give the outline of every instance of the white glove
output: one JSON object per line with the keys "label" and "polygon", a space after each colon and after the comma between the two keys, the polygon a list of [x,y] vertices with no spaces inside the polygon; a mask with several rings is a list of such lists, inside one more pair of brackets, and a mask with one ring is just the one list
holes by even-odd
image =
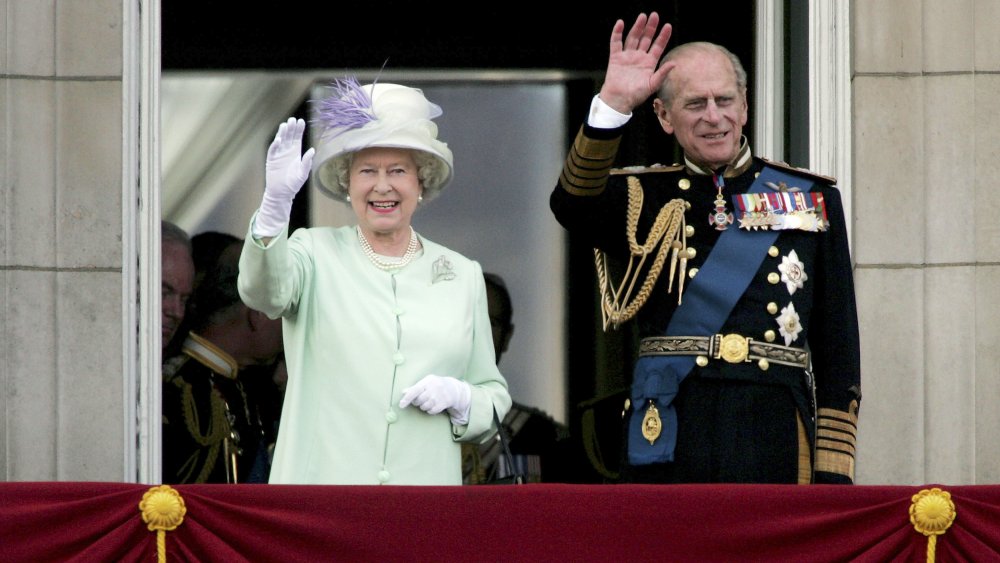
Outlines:
{"label": "white glove", "polygon": [[447,409],[453,425],[463,425],[468,423],[471,406],[471,386],[465,382],[452,377],[446,377],[429,374],[415,384],[403,390],[403,395],[399,404],[399,408],[405,408],[411,404],[418,407],[429,414],[436,415]]}
{"label": "white glove", "polygon": [[273,237],[278,235],[289,222],[292,203],[294,197],[304,184],[310,172],[315,149],[311,148],[302,155],[302,142],[305,123],[303,119],[290,118],[284,123],[280,124],[275,137],[268,149],[265,170],[265,188],[263,200],[253,224],[252,233],[257,238]]}

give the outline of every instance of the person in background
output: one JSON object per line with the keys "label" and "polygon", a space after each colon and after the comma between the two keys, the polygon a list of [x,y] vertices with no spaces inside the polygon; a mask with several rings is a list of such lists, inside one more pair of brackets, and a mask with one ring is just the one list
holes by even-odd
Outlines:
{"label": "person in background", "polygon": [[[227,251],[227,246],[237,257],[242,246],[242,239],[233,235],[216,231],[205,231],[190,237],[188,244],[190,258],[193,264],[193,281],[188,295],[193,294],[209,270],[215,267],[222,253]],[[186,314],[179,324],[175,325],[169,348],[164,352],[163,359],[177,354],[190,329],[190,314]]]}
{"label": "person in background", "polygon": [[[363,85],[351,77],[335,81],[329,96],[316,101],[319,145],[302,152],[305,121],[292,118],[281,124],[267,152],[265,189],[261,206],[251,219],[240,263],[239,290],[247,305],[283,321],[287,384],[270,483],[312,484],[461,485],[460,441],[482,442],[494,435],[494,410],[503,418],[511,404],[506,382],[496,366],[482,270],[478,263],[416,233],[412,223],[415,212],[441,194],[453,176],[453,156],[433,121],[442,111],[417,89],[387,82]],[[322,192],[348,204],[358,219],[354,226],[303,228],[287,233],[292,201],[312,170]]]}
{"label": "person in background", "polygon": [[179,353],[163,362],[163,482],[168,483],[242,483],[267,482],[267,428],[262,417],[259,397],[248,391],[244,381],[247,371],[257,366],[272,367],[283,348],[281,323],[247,307],[237,292],[238,255],[232,253],[228,259],[221,259],[205,276],[192,298],[189,331]]}
{"label": "person in background", "polygon": [[161,344],[164,359],[168,354],[174,338],[185,318],[188,300],[193,290],[195,271],[192,255],[192,246],[188,233],[174,223],[163,220],[161,226]]}
{"label": "person in background", "polygon": [[[555,217],[573,236],[593,247],[606,329],[635,319],[641,340],[624,415],[626,450],[621,473],[625,482],[672,483],[709,482],[758,483],[853,483],[857,417],[861,397],[859,335],[851,259],[841,197],[831,178],[753,156],[742,130],[748,118],[747,76],[738,58],[718,44],[699,42],[678,45],[660,59],[672,31],[655,13],[639,15],[626,36],[622,19],[613,26],[605,80],[571,149],[549,203]],[[683,163],[611,169],[632,111],[654,94],[653,109],[664,132],[673,135],[683,151]],[[612,260],[625,273],[612,280]]]}
{"label": "person in background", "polygon": [[[264,439],[269,460],[272,453],[276,438],[283,396],[283,354],[279,354],[275,361],[269,364],[256,364],[241,367],[239,379],[248,400],[256,406],[264,429]],[[237,264],[243,245],[243,239],[227,232],[208,230],[191,236],[192,253],[195,266],[195,286],[196,290],[206,275],[220,263]],[[266,481],[266,475],[255,471],[248,479]],[[270,462],[266,464],[258,464],[258,467],[269,468]],[[186,332],[189,328],[186,323],[180,330]]]}
{"label": "person in background", "polygon": [[192,256],[195,268],[195,277],[194,288],[198,286],[207,273],[220,261],[225,253],[232,253],[238,256],[242,248],[243,240],[237,236],[225,232],[208,230],[191,236]]}
{"label": "person in background", "polygon": [[[514,401],[503,421],[509,441],[509,446],[517,471],[524,477],[526,482],[561,482],[568,479],[566,464],[571,462],[566,447],[568,436],[568,429],[542,410]],[[499,274],[485,272],[488,308],[497,365],[507,350],[514,333],[512,298],[504,280]],[[482,444],[466,444],[463,448],[463,472],[465,484],[487,484],[494,480],[501,480],[513,475],[514,471],[502,456],[502,446],[495,440]]]}

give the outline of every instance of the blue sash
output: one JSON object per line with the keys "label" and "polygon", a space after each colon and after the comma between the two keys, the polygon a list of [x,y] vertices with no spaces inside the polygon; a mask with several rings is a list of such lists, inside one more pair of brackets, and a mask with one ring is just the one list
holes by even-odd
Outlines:
{"label": "blue sash", "polygon": [[[772,230],[743,230],[734,225],[723,232],[698,273],[684,291],[682,304],[677,308],[666,329],[666,335],[689,336],[710,336],[718,333],[757,272],[769,248],[777,238],[779,232]],[[632,407],[628,432],[628,456],[630,464],[638,465],[673,461],[677,435],[677,414],[672,402],[682,381],[694,366],[695,355],[677,356],[646,356],[638,358],[634,368],[631,395]],[[766,166],[748,189],[748,193],[758,193],[770,189],[764,183],[802,184],[802,179]],[[643,417],[652,400],[659,412],[662,428],[660,436],[651,444],[642,434]],[[801,191],[810,191],[810,184]]]}

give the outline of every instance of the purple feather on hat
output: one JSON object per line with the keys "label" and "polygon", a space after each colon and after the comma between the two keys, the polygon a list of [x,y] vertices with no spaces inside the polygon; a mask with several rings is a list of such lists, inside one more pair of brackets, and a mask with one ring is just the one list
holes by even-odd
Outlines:
{"label": "purple feather on hat", "polygon": [[349,76],[342,79],[334,79],[330,86],[333,92],[330,96],[318,101],[316,117],[311,121],[323,131],[322,137],[333,137],[347,130],[360,128],[378,119],[374,112],[372,100],[368,93],[363,90],[355,76]]}

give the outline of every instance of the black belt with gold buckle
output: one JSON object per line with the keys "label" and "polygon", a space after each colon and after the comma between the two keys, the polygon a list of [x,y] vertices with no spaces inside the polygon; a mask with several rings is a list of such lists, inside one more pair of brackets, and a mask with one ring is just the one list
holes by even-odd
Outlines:
{"label": "black belt with gold buckle", "polygon": [[764,360],[768,362],[809,369],[809,352],[801,348],[787,346],[754,340],[748,337],[733,333],[724,335],[718,334],[711,336],[667,336],[642,338],[640,345],[639,356],[682,355],[693,355],[736,363]]}

